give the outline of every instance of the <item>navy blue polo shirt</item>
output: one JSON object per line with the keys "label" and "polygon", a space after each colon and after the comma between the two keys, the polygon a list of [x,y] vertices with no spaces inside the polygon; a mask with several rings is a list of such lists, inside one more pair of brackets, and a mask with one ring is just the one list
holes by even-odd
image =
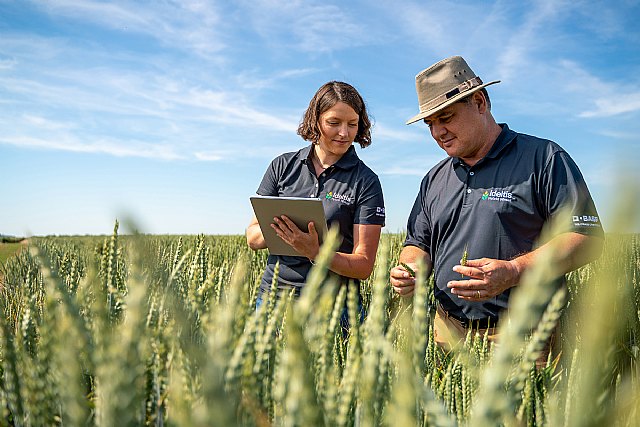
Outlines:
{"label": "navy blue polo shirt", "polygon": [[603,236],[603,232],[595,206],[582,175],[577,166],[567,153],[555,142],[511,131],[506,124],[501,124],[502,131],[487,155],[471,168],[458,158],[447,158],[433,167],[423,179],[408,221],[405,245],[417,246],[430,254],[433,264],[435,280],[435,296],[444,309],[459,318],[474,319],[497,318],[507,306],[510,290],[483,302],[470,302],[454,296],[446,286],[449,281],[462,279],[460,274],[452,271],[453,266],[459,264],[466,245],[469,259],[488,258],[509,260],[532,250],[545,223],[564,206],[570,208],[573,218],[572,231],[583,234]]}
{"label": "navy blue polo shirt", "polygon": [[[310,156],[313,144],[295,152],[285,153],[275,158],[268,167],[256,194],[267,196],[279,196],[321,198],[328,226],[337,222],[343,240],[337,252],[353,253],[353,224],[385,225],[385,213],[382,189],[377,175],[359,159],[353,146],[334,164],[317,177]],[[310,260],[304,257],[270,255],[261,283],[261,291],[269,291],[276,262],[280,260],[279,281],[279,289],[299,288],[303,286],[311,266]]]}

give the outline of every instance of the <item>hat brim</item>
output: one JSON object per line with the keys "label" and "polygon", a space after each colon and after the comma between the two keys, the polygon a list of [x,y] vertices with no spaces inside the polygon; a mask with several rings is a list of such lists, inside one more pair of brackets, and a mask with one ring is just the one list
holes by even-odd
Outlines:
{"label": "hat brim", "polygon": [[408,125],[416,122],[430,116],[460,100],[490,85],[501,82],[500,80],[496,80],[475,87],[470,90],[466,91],[455,96],[449,99],[445,102],[433,108],[426,111],[420,113],[410,118],[405,124]]}

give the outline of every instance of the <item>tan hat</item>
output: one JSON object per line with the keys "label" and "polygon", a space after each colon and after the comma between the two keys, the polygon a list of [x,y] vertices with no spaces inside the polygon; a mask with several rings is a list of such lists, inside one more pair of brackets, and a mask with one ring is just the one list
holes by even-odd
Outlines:
{"label": "tan hat", "polygon": [[420,109],[420,113],[409,119],[405,124],[410,124],[429,116],[466,97],[489,85],[501,82],[497,80],[484,84],[480,78],[476,76],[463,58],[458,55],[445,59],[420,72],[416,77],[416,88]]}

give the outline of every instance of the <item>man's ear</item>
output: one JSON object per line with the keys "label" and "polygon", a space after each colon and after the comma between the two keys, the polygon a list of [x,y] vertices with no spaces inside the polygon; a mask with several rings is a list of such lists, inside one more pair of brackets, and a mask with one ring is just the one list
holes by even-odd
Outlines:
{"label": "man's ear", "polygon": [[471,102],[473,106],[477,107],[480,113],[484,113],[487,109],[487,101],[484,95],[481,90],[476,92],[471,96]]}

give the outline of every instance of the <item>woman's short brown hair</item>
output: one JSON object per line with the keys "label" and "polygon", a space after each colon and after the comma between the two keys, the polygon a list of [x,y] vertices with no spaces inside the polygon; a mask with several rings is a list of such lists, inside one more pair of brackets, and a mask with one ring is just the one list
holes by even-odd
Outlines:
{"label": "woman's short brown hair", "polygon": [[311,100],[300,124],[297,133],[305,140],[316,143],[320,137],[319,119],[321,114],[331,108],[339,102],[342,102],[350,106],[359,116],[357,133],[354,142],[358,142],[363,149],[371,144],[371,135],[370,131],[371,125],[364,100],[355,88],[347,83],[335,81],[331,81],[321,86]]}

